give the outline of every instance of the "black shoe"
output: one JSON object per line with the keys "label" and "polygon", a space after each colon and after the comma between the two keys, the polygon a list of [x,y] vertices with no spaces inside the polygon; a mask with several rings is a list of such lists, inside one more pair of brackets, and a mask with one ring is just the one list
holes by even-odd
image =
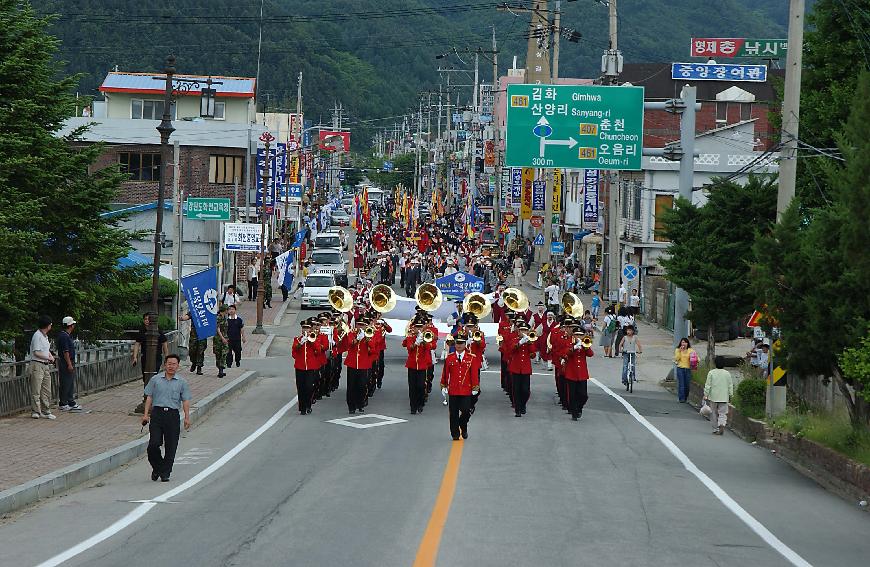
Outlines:
{"label": "black shoe", "polygon": [[194,372],[196,368],[196,365],[191,365],[190,370],[190,372]]}
{"label": "black shoe", "polygon": [[158,472],[154,471],[152,471],[151,476],[151,480],[153,481],[157,481],[159,477],[159,476]]}
{"label": "black shoe", "polygon": [[236,367],[240,367],[240,362],[237,361],[236,363]]}
{"label": "black shoe", "polygon": [[300,415],[304,415],[306,414],[306,410],[302,409],[299,410]]}
{"label": "black shoe", "polygon": [[521,413],[520,412],[516,412],[515,415],[515,417],[522,417]]}
{"label": "black shoe", "polygon": [[203,371],[201,366],[200,365],[197,369],[196,374],[199,375],[203,375]]}
{"label": "black shoe", "polygon": [[169,482],[170,478],[168,475],[160,478],[161,482]]}
{"label": "black shoe", "polygon": [[578,416],[576,415],[572,415],[572,420],[574,421],[578,421]]}
{"label": "black shoe", "polygon": [[312,408],[309,407],[306,412],[307,414],[311,414],[312,412]]}
{"label": "black shoe", "polygon": [[459,439],[459,437],[452,437],[453,441],[458,441]]}
{"label": "black shoe", "polygon": [[521,409],[521,414],[525,415],[526,414],[526,410],[524,408],[522,411]]}
{"label": "black shoe", "polygon": [[359,407],[358,412],[362,414],[366,412],[365,411],[364,408],[360,408]]}
{"label": "black shoe", "polygon": [[461,437],[464,439],[466,439],[468,438],[468,434],[467,430],[463,430],[461,433]]}
{"label": "black shoe", "polygon": [[582,410],[583,409],[579,410],[577,416],[578,414],[578,418],[582,417]]}
{"label": "black shoe", "polygon": [[417,410],[415,409],[411,409],[411,415],[415,415],[417,414]]}
{"label": "black shoe", "polygon": [[352,415],[354,415],[356,413],[355,410],[349,410],[349,414]]}

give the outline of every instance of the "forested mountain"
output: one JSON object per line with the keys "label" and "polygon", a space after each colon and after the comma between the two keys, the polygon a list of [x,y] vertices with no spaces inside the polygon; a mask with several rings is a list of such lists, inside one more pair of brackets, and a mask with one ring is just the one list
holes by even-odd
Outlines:
{"label": "forested mountain", "polygon": [[[529,15],[496,9],[502,2],[462,0],[265,0],[263,6],[259,101],[272,109],[295,108],[296,76],[302,70],[304,107],[308,117],[329,119],[332,104],[342,102],[352,127],[391,126],[393,120],[377,121],[416,106],[416,93],[438,86],[437,66],[467,67],[473,58],[460,52],[466,48],[491,49],[493,28],[500,53],[500,68],[503,73],[515,54],[523,66]],[[261,0],[152,0],[146,4],[129,0],[33,0],[40,14],[59,14],[51,30],[62,40],[61,53],[70,72],[81,73],[80,93],[93,96],[107,71],[116,66],[125,71],[159,71],[166,54],[176,54],[178,72],[256,76]],[[788,1],[780,0],[759,3],[754,0],[621,0],[619,42],[627,62],[665,62],[687,58],[691,35],[729,37],[784,37]],[[602,51],[607,45],[607,7],[595,0],[581,0],[563,3],[563,26],[574,28],[584,36],[579,43],[562,42],[560,76],[597,76]],[[491,64],[482,59],[482,79],[491,78]],[[435,56],[455,49],[461,53],[436,60]],[[508,4],[529,5],[528,1]]]}

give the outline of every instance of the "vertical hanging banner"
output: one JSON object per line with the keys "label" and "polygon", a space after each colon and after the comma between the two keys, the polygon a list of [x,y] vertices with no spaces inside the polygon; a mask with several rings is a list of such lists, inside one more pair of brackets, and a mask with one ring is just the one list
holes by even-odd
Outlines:
{"label": "vertical hanging banner", "polygon": [[521,168],[511,168],[511,206],[515,211],[519,212],[521,208],[522,198],[522,189],[523,185],[522,170]]}
{"label": "vertical hanging banner", "polygon": [[522,192],[520,212],[522,220],[529,220],[532,215],[533,186],[535,173],[533,168],[522,168]]}
{"label": "vertical hanging banner", "polygon": [[532,211],[545,211],[546,185],[546,181],[542,179],[533,182],[532,203]]}
{"label": "vertical hanging banner", "polygon": [[563,180],[562,170],[556,167],[553,172],[553,206],[552,210],[554,214],[560,213],[562,208],[561,199]]}
{"label": "vertical hanging banner", "polygon": [[203,340],[216,335],[218,305],[217,277],[218,279],[217,268],[213,267],[181,278],[181,286],[187,301],[192,323],[196,330],[198,339]]}
{"label": "vertical hanging banner", "polygon": [[599,178],[600,173],[599,170],[590,170],[588,169],[584,171],[584,197],[583,201],[584,203],[583,216],[584,226],[595,230],[597,226],[599,215],[599,198],[598,194]]}

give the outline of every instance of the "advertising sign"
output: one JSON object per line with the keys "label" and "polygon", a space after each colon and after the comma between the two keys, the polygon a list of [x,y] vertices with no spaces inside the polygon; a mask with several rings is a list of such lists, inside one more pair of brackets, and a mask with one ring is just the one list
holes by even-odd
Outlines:
{"label": "advertising sign", "polygon": [[495,167],[495,143],[491,140],[486,140],[484,146],[484,165],[488,167]]}
{"label": "advertising sign", "polygon": [[543,225],[544,220],[543,216],[535,215],[537,216],[532,216],[530,220],[531,225],[535,228],[541,228]]}
{"label": "advertising sign", "polygon": [[217,220],[228,221],[230,218],[230,198],[187,198],[187,209],[186,218],[196,220]]}
{"label": "advertising sign", "polygon": [[259,223],[226,223],[224,226],[224,249],[228,251],[260,251],[260,241],[261,227]]}
{"label": "advertising sign", "polygon": [[744,65],[709,63],[672,63],[672,79],[679,80],[714,81],[749,82],[766,82],[767,76],[767,65]]}
{"label": "advertising sign", "polygon": [[187,300],[192,323],[196,330],[197,336],[201,341],[216,335],[217,323],[217,314],[219,309],[218,290],[218,277],[217,268],[213,267],[181,278],[182,290]]}
{"label": "advertising sign", "polygon": [[[350,132],[345,131],[323,130],[319,130],[319,142],[321,149],[328,151],[332,151],[341,150],[339,151],[349,152],[350,148]],[[340,140],[335,138],[340,136]]]}
{"label": "advertising sign", "polygon": [[531,218],[533,194],[534,169],[530,168],[522,168],[522,194],[520,211],[521,209],[521,217],[525,220]]}
{"label": "advertising sign", "polygon": [[511,206],[515,211],[519,211],[521,207],[522,197],[522,168],[511,168],[511,183],[510,187],[511,201]]}
{"label": "advertising sign", "polygon": [[597,225],[599,216],[599,197],[598,193],[599,177],[599,170],[584,170],[584,198],[583,221],[585,226],[590,227],[594,227]]}
{"label": "advertising sign", "polygon": [[623,86],[531,85],[530,84],[508,85],[508,96],[505,163],[510,166],[578,169],[641,170],[642,157],[644,87]]}
{"label": "advertising sign", "polygon": [[443,295],[450,299],[463,299],[468,293],[477,292],[482,293],[484,289],[484,283],[483,279],[464,272],[459,272],[436,279],[435,284],[441,291]]}
{"label": "advertising sign", "polygon": [[554,177],[553,192],[553,212],[556,213],[561,212],[562,207],[561,198],[563,182],[563,174],[561,169],[555,168],[553,173]]}
{"label": "advertising sign", "polygon": [[565,242],[551,242],[551,255],[565,255]]}
{"label": "advertising sign", "polygon": [[786,56],[788,47],[788,39],[757,39],[735,38],[692,38],[690,52],[691,57],[718,58],[749,58],[778,59]]}
{"label": "advertising sign", "polygon": [[545,204],[546,184],[545,180],[538,180],[533,182],[532,211],[543,211],[545,208]]}

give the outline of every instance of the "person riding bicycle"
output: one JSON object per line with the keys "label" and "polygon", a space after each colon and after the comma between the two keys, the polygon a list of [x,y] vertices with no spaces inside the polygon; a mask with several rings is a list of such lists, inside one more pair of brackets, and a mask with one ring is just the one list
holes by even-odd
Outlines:
{"label": "person riding bicycle", "polygon": [[632,324],[623,329],[625,334],[619,344],[619,348],[623,355],[622,384],[627,385],[628,381],[629,371],[633,381],[637,381],[636,372],[636,355],[642,353],[642,346],[635,333],[635,328]]}

